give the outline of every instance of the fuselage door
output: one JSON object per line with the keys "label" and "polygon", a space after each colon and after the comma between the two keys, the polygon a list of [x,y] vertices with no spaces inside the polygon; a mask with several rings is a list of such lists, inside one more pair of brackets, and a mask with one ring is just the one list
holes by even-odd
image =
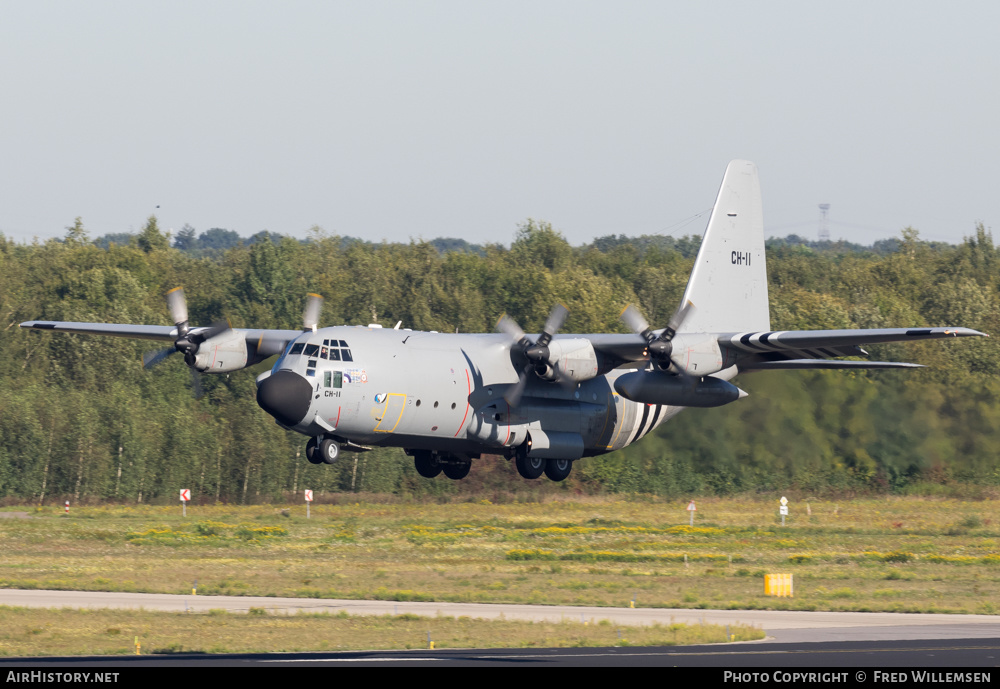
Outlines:
{"label": "fuselage door", "polygon": [[373,430],[376,432],[393,433],[398,424],[405,408],[406,400],[406,395],[402,393],[389,393],[385,396],[385,400],[376,425]]}

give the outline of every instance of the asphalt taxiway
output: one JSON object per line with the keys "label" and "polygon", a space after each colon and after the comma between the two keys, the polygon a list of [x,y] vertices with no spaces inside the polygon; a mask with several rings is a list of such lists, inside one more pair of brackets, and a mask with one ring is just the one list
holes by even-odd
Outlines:
{"label": "asphalt taxiway", "polygon": [[716,610],[649,608],[624,608],[433,602],[409,602],[234,596],[212,596],[103,592],[0,589],[0,605],[55,608],[104,608],[202,612],[218,608],[237,613],[260,607],[274,614],[316,613],[320,612],[374,615],[414,614],[418,615],[540,621],[578,621],[591,623],[603,620],[626,626],[681,623],[738,624],[752,625],[765,630],[769,641],[781,643],[932,640],[939,639],[980,639],[1000,638],[1000,615],[973,615],[751,610]]}

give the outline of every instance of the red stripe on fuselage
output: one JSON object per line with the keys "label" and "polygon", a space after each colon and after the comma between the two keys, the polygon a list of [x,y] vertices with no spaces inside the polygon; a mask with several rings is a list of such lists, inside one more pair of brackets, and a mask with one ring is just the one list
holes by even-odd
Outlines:
{"label": "red stripe on fuselage", "polygon": [[504,442],[504,446],[506,446],[508,441],[510,437],[510,406],[507,402],[507,435]]}
{"label": "red stripe on fuselage", "polygon": [[[459,428],[456,432],[453,437],[457,437],[463,428],[467,417],[470,406],[467,396],[467,406],[463,420]],[[468,369],[466,369],[468,392],[469,396],[471,396],[471,378],[470,380]]]}

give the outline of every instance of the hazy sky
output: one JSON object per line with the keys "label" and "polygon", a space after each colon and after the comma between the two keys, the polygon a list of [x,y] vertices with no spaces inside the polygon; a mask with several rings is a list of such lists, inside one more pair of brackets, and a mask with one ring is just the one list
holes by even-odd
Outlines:
{"label": "hazy sky", "polygon": [[912,225],[925,238],[955,243],[973,232],[977,220],[1000,229],[1000,50],[997,46],[1000,2],[986,1],[665,2],[357,0],[350,2],[6,0],[0,5],[0,232],[19,241],[60,236],[78,215],[93,235],[138,230],[155,211],[163,228],[228,228],[246,236],[264,229],[302,237],[313,224],[331,233],[391,241],[446,236],[507,244],[526,218],[549,221],[575,245],[605,234],[702,233],[707,217],[681,222],[711,207],[727,163],[733,157],[754,160],[760,169],[767,234],[817,236],[820,203],[830,203],[831,236],[868,244]]}

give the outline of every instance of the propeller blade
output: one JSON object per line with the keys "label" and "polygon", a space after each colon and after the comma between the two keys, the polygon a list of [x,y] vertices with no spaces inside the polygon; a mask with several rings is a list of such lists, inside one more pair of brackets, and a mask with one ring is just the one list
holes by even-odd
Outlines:
{"label": "propeller blade", "polygon": [[323,299],[321,295],[313,293],[308,293],[306,305],[303,315],[303,330],[309,330],[316,331],[322,309]]}
{"label": "propeller blade", "polygon": [[518,406],[525,389],[527,381],[527,374],[530,369],[530,366],[520,372],[518,382],[511,387],[508,388],[503,397],[510,407],[514,408]]}
{"label": "propeller blade", "polygon": [[189,339],[195,344],[199,345],[206,341],[231,329],[230,324],[226,321],[217,321],[207,328],[191,335]]}
{"label": "propeller blade", "polygon": [[201,376],[193,367],[189,368],[191,376],[191,382],[194,396],[196,400],[200,400],[204,396],[205,392],[204,388],[201,382]]}
{"label": "propeller blade", "polygon": [[188,333],[188,312],[183,287],[179,286],[167,292],[166,295],[168,307],[175,324],[178,328],[178,336],[182,337]]}
{"label": "propeller blade", "polygon": [[692,302],[688,301],[679,308],[672,317],[664,331],[660,337],[667,340],[672,340],[686,319],[694,312],[695,308]]}
{"label": "propeller blade", "polygon": [[629,304],[620,314],[621,319],[632,331],[648,340],[647,333],[651,332],[649,324],[637,308]]}
{"label": "propeller blade", "polygon": [[693,388],[697,384],[698,379],[687,372],[687,370],[674,359],[670,357],[670,362],[673,368],[673,372],[682,380],[685,385]]}
{"label": "propeller blade", "polygon": [[559,303],[554,306],[545,324],[543,334],[547,334],[549,340],[560,330],[568,314],[568,309],[563,304]]}
{"label": "propeller blade", "polygon": [[144,353],[143,358],[143,366],[145,369],[149,369],[161,362],[167,357],[177,351],[175,348],[166,348],[168,349],[157,350]]}
{"label": "propeller blade", "polygon": [[513,341],[518,342],[522,341],[525,337],[525,333],[515,321],[505,313],[504,313],[497,322],[495,327],[497,331],[508,335]]}

